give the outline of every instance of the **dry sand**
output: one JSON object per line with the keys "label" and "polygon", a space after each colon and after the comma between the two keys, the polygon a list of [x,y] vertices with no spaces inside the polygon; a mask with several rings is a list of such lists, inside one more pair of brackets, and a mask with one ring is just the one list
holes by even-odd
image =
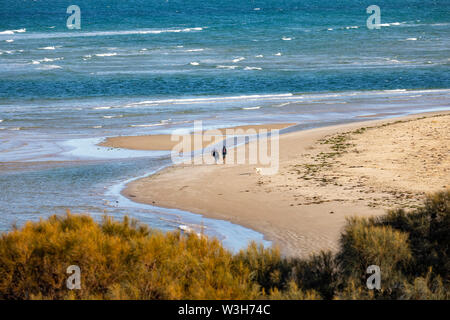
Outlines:
{"label": "dry sand", "polygon": [[245,131],[251,129],[257,130],[264,129],[270,130],[271,129],[282,129],[294,125],[293,123],[281,123],[277,124],[250,125],[216,129],[214,130],[209,130],[201,132],[196,132],[182,136],[180,136],[180,140],[173,140],[171,135],[166,134],[135,136],[126,136],[112,137],[108,138],[98,145],[107,147],[140,150],[172,150],[174,146],[178,144],[181,139],[188,137],[192,143],[191,150],[195,150],[193,143],[194,143],[194,134],[213,135],[216,137],[208,141],[203,141],[203,146],[200,148],[206,148],[209,144],[218,142],[223,139],[224,135],[227,134],[227,130],[232,130],[236,131],[236,134],[239,134],[238,130],[243,130]]}
{"label": "dry sand", "polygon": [[179,165],[171,167],[156,174],[129,184],[123,193],[135,201],[199,213],[211,218],[224,219],[258,231],[279,246],[284,255],[304,257],[319,250],[337,250],[340,233],[347,217],[352,215],[367,216],[384,214],[387,207],[404,206],[414,207],[423,197],[425,193],[449,188],[450,183],[450,112],[438,114],[431,113],[421,120],[418,115],[386,120],[380,120],[321,128],[287,134],[280,137],[280,168],[277,174],[263,177],[255,170],[262,165],[238,165],[229,163],[216,165]]}

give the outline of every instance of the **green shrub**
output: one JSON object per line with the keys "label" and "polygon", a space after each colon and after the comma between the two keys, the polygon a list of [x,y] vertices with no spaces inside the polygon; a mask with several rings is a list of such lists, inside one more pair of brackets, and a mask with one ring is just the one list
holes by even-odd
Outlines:
{"label": "green shrub", "polygon": [[[125,218],[123,222],[116,222],[109,218],[105,218],[102,224],[95,223],[92,218],[83,215],[79,216],[69,214],[63,217],[53,216],[47,220],[34,223],[29,222],[20,230],[14,230],[1,236],[0,241],[0,299],[68,299],[72,298],[93,299],[245,299],[254,298],[258,294],[256,286],[249,282],[249,269],[234,265],[232,254],[225,250],[217,240],[209,240],[192,235],[183,237],[178,232],[163,234],[149,229]],[[81,290],[67,290],[65,282],[68,276],[66,270],[69,265],[78,265],[81,269]]]}
{"label": "green shrub", "polygon": [[416,277],[412,283],[405,282],[403,285],[401,299],[418,300],[446,300],[450,299],[450,293],[443,283],[441,278],[439,276],[435,277],[432,276],[432,272],[431,269],[425,277]]}
{"label": "green shrub", "polygon": [[272,300],[320,300],[321,296],[316,292],[314,290],[310,290],[305,292],[298,288],[297,284],[293,281],[289,281],[285,287],[281,292],[278,288],[274,288],[269,291],[269,299]]}
{"label": "green shrub", "polygon": [[379,266],[381,270],[382,285],[381,292],[376,292],[384,298],[395,296],[398,287],[404,280],[401,271],[404,266],[408,264],[411,258],[411,254],[408,242],[408,234],[393,229],[389,226],[373,226],[371,222],[367,219],[355,218],[349,218],[345,230],[340,239],[341,249],[337,257],[341,272],[342,282],[341,286],[345,286],[351,279],[355,285],[359,284],[366,288],[366,281],[368,277],[366,270],[371,265],[375,265]]}
{"label": "green shrub", "polygon": [[255,282],[265,290],[266,292],[271,289],[276,288],[280,289],[284,284],[284,280],[288,272],[287,261],[282,258],[278,248],[264,248],[264,246],[251,242],[247,249],[239,251],[235,258],[236,263],[240,263],[250,270],[250,279]]}
{"label": "green shrub", "polygon": [[426,200],[423,207],[418,208],[410,212],[406,212],[402,209],[389,211],[387,215],[373,220],[373,225],[378,225],[389,226],[393,228],[407,233],[410,246],[413,258],[409,267],[405,272],[414,276],[422,276],[428,272],[429,267],[432,267],[433,273],[437,274],[448,282],[450,275],[450,254],[449,250],[450,238],[450,190],[429,195]]}
{"label": "green shrub", "polygon": [[[449,207],[450,191],[429,195],[423,206],[409,212],[400,209],[391,211],[385,216],[369,219],[349,218],[340,239],[340,249],[336,255],[326,251],[313,255],[308,259],[283,258],[277,248],[266,248],[253,242],[245,249],[234,255],[224,248],[218,240],[172,232],[163,234],[126,217],[121,223],[105,216],[100,224],[87,215],[54,216],[38,222],[28,222],[21,229],[16,228],[0,236],[0,299],[257,299],[449,299],[449,265],[450,221]],[[71,265],[78,265],[81,269],[81,290],[70,290],[66,289],[67,269]],[[369,290],[366,286],[368,275],[366,271],[369,265],[378,265],[381,270],[381,290]]]}
{"label": "green shrub", "polygon": [[315,290],[325,299],[332,299],[335,293],[336,287],[338,283],[339,274],[338,273],[338,266],[335,258],[331,252],[326,252],[322,251],[318,254],[314,254],[307,260],[303,260],[297,259],[291,260],[292,270],[293,277],[303,290]]}

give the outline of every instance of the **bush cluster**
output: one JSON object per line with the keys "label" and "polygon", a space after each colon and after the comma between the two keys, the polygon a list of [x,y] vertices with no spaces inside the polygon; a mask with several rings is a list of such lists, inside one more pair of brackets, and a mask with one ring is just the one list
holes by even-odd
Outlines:
{"label": "bush cluster", "polygon": [[[126,217],[120,222],[105,216],[100,224],[87,215],[53,216],[46,220],[31,222],[0,235],[0,299],[449,299],[450,190],[429,195],[422,207],[407,212],[402,209],[392,210],[383,216],[366,219],[350,217],[340,239],[340,248],[337,253],[321,252],[304,259],[283,257],[277,248],[265,248],[252,242],[247,249],[234,254],[223,248],[218,240],[175,232],[164,233],[154,230]],[[369,290],[366,285],[367,276],[366,270],[369,265],[378,265],[381,270],[381,290]],[[66,287],[67,269],[71,264],[81,267],[81,289],[70,290]]]}

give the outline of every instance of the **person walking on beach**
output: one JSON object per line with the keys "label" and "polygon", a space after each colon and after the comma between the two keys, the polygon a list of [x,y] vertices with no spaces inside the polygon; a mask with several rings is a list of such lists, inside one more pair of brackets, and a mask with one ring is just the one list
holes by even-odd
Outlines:
{"label": "person walking on beach", "polygon": [[216,163],[216,165],[219,159],[219,154],[217,150],[215,148],[212,152],[212,156],[214,157]]}
{"label": "person walking on beach", "polygon": [[227,149],[225,145],[223,145],[222,151],[223,161],[225,164],[225,161],[227,153]]}

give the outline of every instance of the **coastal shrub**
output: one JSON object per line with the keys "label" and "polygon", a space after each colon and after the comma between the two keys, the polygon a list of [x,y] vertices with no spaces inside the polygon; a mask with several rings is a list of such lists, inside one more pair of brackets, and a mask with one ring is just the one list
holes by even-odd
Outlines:
{"label": "coastal shrub", "polygon": [[338,281],[339,277],[338,268],[334,255],[330,252],[321,251],[320,253],[311,255],[309,259],[305,260],[299,259],[292,259],[290,262],[292,269],[292,277],[303,290],[314,290],[321,295],[324,299],[332,299],[337,288]]}
{"label": "coastal shrub", "polygon": [[241,250],[235,257],[236,262],[240,262],[244,266],[250,270],[250,279],[255,282],[267,292],[268,290],[276,288],[281,289],[285,284],[285,279],[288,272],[288,267],[286,259],[283,259],[278,248],[266,248],[262,245],[259,245],[252,241],[245,250]]}
{"label": "coastal shrub", "polygon": [[[52,216],[47,221],[29,222],[22,228],[3,234],[0,239],[0,299],[183,299],[247,299],[256,297],[256,286],[249,282],[249,270],[244,267],[233,264],[233,255],[223,248],[217,240],[210,240],[193,235],[183,236],[177,232],[164,234],[151,230],[126,217],[121,223],[106,217],[100,225],[89,216],[68,214],[64,216]],[[81,289],[71,291],[66,288],[67,268],[71,265],[78,265],[81,270]]]}
{"label": "coastal shrub", "polygon": [[313,290],[303,291],[298,287],[295,281],[291,280],[286,285],[281,291],[277,288],[270,289],[268,298],[272,300],[320,300],[321,298],[320,294]]}
{"label": "coastal shrub", "polygon": [[392,210],[386,215],[372,220],[373,225],[382,226],[389,226],[395,230],[399,230],[408,234],[408,239],[413,259],[404,272],[416,277],[425,275],[431,266],[434,275],[438,275],[448,283],[450,280],[450,254],[449,250],[450,240],[450,190],[448,190],[429,195],[426,199],[423,206],[408,212],[402,209]]}
{"label": "coastal shrub", "polygon": [[376,293],[383,297],[392,296],[404,279],[401,271],[404,266],[408,264],[411,258],[411,253],[408,242],[408,234],[394,229],[389,226],[375,226],[367,219],[353,217],[347,220],[347,225],[341,236],[340,243],[341,248],[337,256],[337,261],[340,267],[341,276],[344,281],[341,285],[346,286],[349,281],[356,286],[359,282],[365,289],[368,276],[366,270],[371,265],[375,265],[380,267],[383,284],[381,290]]}
{"label": "coastal shrub", "polygon": [[446,300],[450,299],[450,291],[444,285],[442,280],[440,276],[436,277],[432,275],[432,271],[430,270],[425,277],[418,277],[413,280],[411,284],[407,282],[403,283],[401,299],[416,300]]}
{"label": "coastal shrub", "polygon": [[[349,218],[340,238],[340,248],[337,253],[321,252],[304,259],[283,257],[278,248],[266,248],[253,242],[246,249],[234,254],[225,249],[218,240],[192,234],[184,235],[177,232],[161,233],[126,217],[120,222],[105,216],[99,224],[87,215],[52,216],[46,220],[26,223],[21,229],[16,227],[0,236],[0,299],[449,299],[449,237],[450,233],[449,190],[428,196],[422,207],[409,211],[398,209],[389,211],[387,215],[374,218]],[[369,275],[366,271],[371,264],[381,268],[381,290],[369,290],[365,284]],[[67,290],[67,268],[72,264],[81,268],[81,289]]]}

